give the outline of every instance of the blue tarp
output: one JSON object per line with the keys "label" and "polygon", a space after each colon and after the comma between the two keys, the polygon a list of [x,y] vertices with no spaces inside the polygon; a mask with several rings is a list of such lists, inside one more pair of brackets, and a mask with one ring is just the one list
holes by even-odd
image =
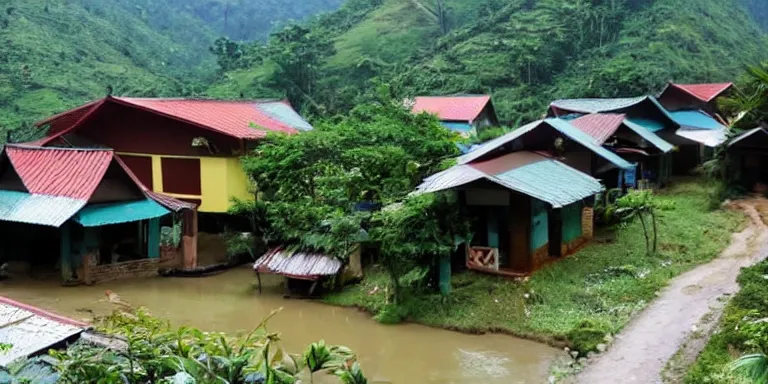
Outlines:
{"label": "blue tarp", "polygon": [[82,209],[73,219],[85,227],[92,227],[151,219],[161,217],[171,212],[154,201],[148,199],[136,201],[102,204],[89,205]]}

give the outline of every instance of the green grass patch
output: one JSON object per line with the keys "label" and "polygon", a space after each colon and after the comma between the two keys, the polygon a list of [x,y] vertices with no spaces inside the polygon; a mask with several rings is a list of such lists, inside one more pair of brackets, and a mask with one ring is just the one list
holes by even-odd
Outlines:
{"label": "green grass patch", "polygon": [[[452,277],[453,291],[449,297],[431,294],[410,297],[403,304],[408,313],[407,320],[432,326],[468,332],[504,332],[557,344],[565,343],[586,350],[594,348],[606,335],[618,333],[634,314],[643,308],[670,279],[695,266],[712,260],[728,245],[731,234],[744,224],[744,215],[738,211],[720,210],[710,211],[707,204],[709,189],[704,182],[696,180],[679,180],[672,188],[661,192],[659,198],[674,202],[674,209],[659,213],[659,254],[647,256],[642,230],[639,223],[628,224],[617,229],[612,243],[592,243],[578,253],[538,271],[529,280],[522,282],[470,272],[457,273]],[[385,307],[387,276],[383,271],[374,269],[368,272],[363,282],[324,298],[328,304],[358,307],[376,314]]]}
{"label": "green grass patch", "polygon": [[685,384],[695,384],[704,383],[723,384],[742,383],[729,372],[728,364],[736,358],[744,354],[753,353],[764,353],[768,348],[768,326],[764,323],[768,315],[768,285],[765,280],[768,275],[768,261],[764,261],[752,267],[744,269],[738,279],[740,290],[726,307],[717,331],[689,370],[685,379]]}

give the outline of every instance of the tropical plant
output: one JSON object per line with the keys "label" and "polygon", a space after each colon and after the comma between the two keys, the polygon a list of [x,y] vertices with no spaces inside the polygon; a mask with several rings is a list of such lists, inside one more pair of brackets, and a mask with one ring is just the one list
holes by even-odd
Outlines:
{"label": "tropical plant", "polygon": [[730,370],[735,373],[740,375],[754,384],[764,384],[768,383],[768,357],[767,355],[761,353],[745,355],[733,361],[730,365]]}
{"label": "tropical plant", "polygon": [[144,308],[131,313],[117,312],[98,321],[97,329],[125,342],[124,348],[102,349],[83,343],[79,343],[62,352],[50,352],[57,360],[62,383],[105,384],[131,383],[214,384],[294,384],[306,366],[311,373],[324,369],[334,373],[341,379],[345,372],[351,372],[356,357],[348,348],[339,346],[326,346],[324,342],[316,343],[307,349],[313,353],[301,358],[289,354],[281,347],[279,334],[267,332],[266,322],[278,312],[274,312],[250,333],[231,336],[221,333],[205,332],[189,327],[173,328],[166,322],[153,317]]}
{"label": "tropical plant", "polygon": [[733,127],[739,129],[751,129],[764,123],[768,122],[768,61],[757,65],[750,65],[746,67],[746,80],[733,93],[730,97],[722,98],[719,102],[721,107],[730,118],[729,124]]}
{"label": "tropical plant", "polygon": [[[656,199],[650,190],[634,190],[619,198],[616,202],[618,208],[616,213],[626,219],[638,218],[641,223],[645,237],[646,247],[648,254],[655,254],[657,250],[658,239],[657,226],[657,210],[662,209],[669,209],[670,205],[666,202],[661,201]],[[650,223],[645,222],[650,216]]]}

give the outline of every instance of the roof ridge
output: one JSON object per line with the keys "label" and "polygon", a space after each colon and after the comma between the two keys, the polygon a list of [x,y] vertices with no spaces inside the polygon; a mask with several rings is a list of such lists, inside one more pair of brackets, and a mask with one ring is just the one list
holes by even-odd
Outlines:
{"label": "roof ridge", "polygon": [[113,96],[117,99],[128,101],[134,100],[139,101],[173,102],[174,101],[197,101],[214,102],[237,103],[256,103],[279,102],[283,102],[288,101],[285,99],[275,98],[253,99],[219,99],[215,98],[193,97],[194,98],[180,97],[176,98],[170,97],[155,98],[147,97],[123,97]]}
{"label": "roof ridge", "polygon": [[10,143],[5,145],[5,147],[32,150],[45,150],[52,151],[56,150],[67,151],[82,151],[105,152],[114,152],[114,150],[110,148],[92,148],[74,147],[70,148],[62,147],[47,147],[30,145],[24,144],[19,144]]}

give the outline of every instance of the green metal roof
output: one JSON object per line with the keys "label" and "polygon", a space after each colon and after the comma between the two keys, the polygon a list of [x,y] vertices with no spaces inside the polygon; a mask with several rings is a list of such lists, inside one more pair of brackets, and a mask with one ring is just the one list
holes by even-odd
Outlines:
{"label": "green metal roof", "polygon": [[624,124],[626,126],[640,136],[646,141],[652,144],[664,153],[670,152],[674,147],[673,145],[664,140],[654,133],[648,130],[642,126],[634,123],[628,119],[625,119]]}
{"label": "green metal roof", "polygon": [[152,200],[147,199],[136,201],[102,204],[89,205],[82,209],[73,219],[85,227],[93,227],[131,222],[161,217],[171,212],[159,204]]}
{"label": "green metal roof", "polygon": [[598,180],[558,161],[536,153],[525,151],[512,153],[489,160],[470,164],[458,165],[425,179],[423,183],[417,187],[416,193],[429,193],[461,187],[481,179],[487,180],[514,191],[519,192],[550,204],[557,209],[594,195],[602,191],[603,187]]}
{"label": "green metal roof", "polygon": [[578,129],[565,120],[556,118],[549,118],[544,120],[536,121],[486,143],[469,153],[458,158],[458,164],[466,164],[472,162],[489,153],[517,139],[523,135],[536,129],[543,124],[547,124],[564,135],[577,142],[588,149],[621,169],[631,169],[635,166],[614,153],[598,144],[594,138]]}
{"label": "green metal roof", "polygon": [[86,204],[86,200],[63,197],[4,190],[0,190],[0,220],[5,221],[58,227],[68,220],[80,210]]}
{"label": "green metal roof", "polygon": [[686,110],[671,112],[673,118],[680,126],[699,129],[724,129],[725,126],[712,117],[702,111],[694,110]]}
{"label": "green metal roof", "polygon": [[629,121],[644,128],[649,131],[654,133],[664,129],[665,127],[663,123],[659,121],[652,119],[631,117],[626,119],[626,121]]}

